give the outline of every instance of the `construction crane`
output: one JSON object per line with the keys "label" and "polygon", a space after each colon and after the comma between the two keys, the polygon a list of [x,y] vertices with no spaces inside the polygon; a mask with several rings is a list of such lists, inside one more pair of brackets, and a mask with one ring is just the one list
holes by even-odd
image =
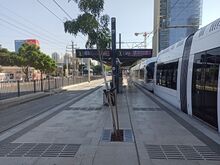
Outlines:
{"label": "construction crane", "polygon": [[135,36],[142,35],[144,36],[144,47],[146,50],[147,46],[147,39],[148,33],[146,32],[141,32],[139,33],[134,33]]}

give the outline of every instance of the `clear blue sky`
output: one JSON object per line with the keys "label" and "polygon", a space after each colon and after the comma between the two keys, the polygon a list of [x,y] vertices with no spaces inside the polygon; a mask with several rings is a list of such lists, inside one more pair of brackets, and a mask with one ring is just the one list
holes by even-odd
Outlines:
{"label": "clear blue sky", "polygon": [[[70,44],[72,40],[77,43],[78,47],[83,48],[85,43],[85,38],[81,36],[74,37],[69,34],[65,34],[62,22],[53,15],[38,3],[37,0],[21,0],[17,1],[11,0],[1,0],[0,7],[0,43],[4,47],[14,51],[14,40],[34,38],[40,40],[41,50],[48,54],[55,52],[65,54],[66,46]],[[117,17],[117,33],[122,33],[122,41],[135,41],[139,42],[143,41],[143,37],[134,35],[135,32],[151,32],[153,29],[153,0],[130,0],[126,1],[118,0],[105,0],[105,9],[104,13],[108,14],[112,17]],[[203,13],[202,26],[206,25],[211,22],[220,17],[219,8],[220,3],[219,0],[203,0]],[[74,19],[79,13],[76,5],[72,2],[68,3],[68,0],[56,0],[69,14]],[[67,17],[56,5],[52,0],[40,0],[44,4],[60,18],[64,21]],[[148,44],[151,45],[151,41],[149,38]]]}

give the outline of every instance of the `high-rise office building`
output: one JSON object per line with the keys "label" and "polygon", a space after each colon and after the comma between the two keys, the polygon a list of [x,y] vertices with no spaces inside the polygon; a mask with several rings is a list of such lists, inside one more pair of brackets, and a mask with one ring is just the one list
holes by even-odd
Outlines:
{"label": "high-rise office building", "polygon": [[164,49],[165,49],[171,45],[184,38],[198,30],[200,23],[201,25],[202,5],[202,0],[155,0],[154,3],[154,26],[153,47],[153,51],[155,55],[160,51]]}
{"label": "high-rise office building", "polygon": [[53,60],[57,63],[60,63],[61,59],[60,60],[60,56],[57,52],[53,52],[55,53],[51,53],[53,54],[51,55]]}
{"label": "high-rise office building", "polygon": [[35,39],[28,39],[24,40],[15,40],[15,52],[17,52],[17,54],[20,48],[24,43],[31,44],[35,45],[39,47],[40,45],[39,41]]}

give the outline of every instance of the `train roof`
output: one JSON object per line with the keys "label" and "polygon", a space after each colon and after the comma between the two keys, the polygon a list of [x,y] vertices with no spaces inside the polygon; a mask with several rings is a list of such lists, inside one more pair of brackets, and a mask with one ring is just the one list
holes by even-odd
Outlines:
{"label": "train roof", "polygon": [[152,57],[150,58],[145,60],[144,63],[145,66],[149,64],[149,63],[156,62],[158,57]]}
{"label": "train roof", "polygon": [[157,63],[161,63],[169,61],[174,61],[182,57],[185,43],[187,38],[184,39],[174,44],[158,53],[158,56]]}
{"label": "train roof", "polygon": [[203,27],[197,31],[193,37],[193,41],[191,49],[191,53],[193,54],[207,50],[212,49],[218,47],[220,47],[220,18],[218,19],[204,27]]}
{"label": "train roof", "polygon": [[130,70],[139,70],[140,68],[140,63],[136,64],[138,65],[133,66]]}

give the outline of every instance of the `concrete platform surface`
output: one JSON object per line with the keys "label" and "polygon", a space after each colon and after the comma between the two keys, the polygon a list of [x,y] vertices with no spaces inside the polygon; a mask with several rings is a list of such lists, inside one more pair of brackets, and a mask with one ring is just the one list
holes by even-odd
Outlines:
{"label": "concrete platform surface", "polygon": [[[130,131],[131,134],[127,133],[127,138],[131,136],[132,141],[114,142],[107,140],[109,135],[104,133],[107,130],[112,129],[112,119],[109,107],[103,105],[103,95],[102,91],[104,87],[99,89],[77,102],[64,107],[59,113],[45,121],[35,127],[31,128],[28,132],[19,134],[16,139],[7,144],[0,143],[0,164],[7,165],[75,165],[162,165],[220,165],[220,155],[212,150],[206,143],[198,138],[193,133],[180,123],[149,97],[132,85],[125,87],[123,93],[118,95],[119,124],[121,129]],[[81,88],[89,90],[88,84]],[[70,90],[77,90],[75,87],[67,89]],[[3,141],[4,134],[0,138]]]}

